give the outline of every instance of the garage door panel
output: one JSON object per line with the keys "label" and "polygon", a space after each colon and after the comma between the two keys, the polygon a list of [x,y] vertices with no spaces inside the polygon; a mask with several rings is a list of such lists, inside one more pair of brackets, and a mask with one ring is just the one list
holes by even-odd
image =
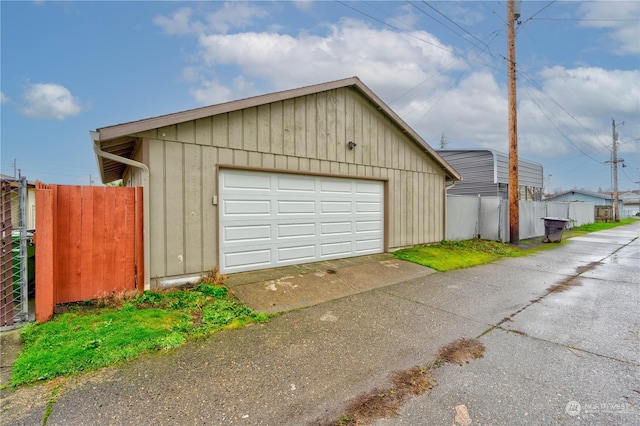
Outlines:
{"label": "garage door panel", "polygon": [[352,210],[352,203],[349,201],[321,201],[320,214],[328,215],[343,214],[350,214]]}
{"label": "garage door panel", "polygon": [[360,234],[361,233],[373,232],[380,233],[383,229],[383,225],[382,221],[356,221],[356,233]]}
{"label": "garage door panel", "polygon": [[320,257],[335,256],[347,256],[352,254],[352,241],[341,241],[343,242],[323,243],[320,244]]}
{"label": "garage door panel", "polygon": [[381,213],[383,208],[382,203],[378,202],[369,202],[357,201],[356,204],[356,213]]}
{"label": "garage door panel", "polygon": [[223,242],[244,242],[269,241],[271,238],[271,226],[267,225],[251,226],[241,225],[243,226],[229,226],[224,228],[223,233]]}
{"label": "garage door panel", "polygon": [[223,213],[226,217],[237,216],[271,216],[271,203],[267,200],[231,200],[224,200],[222,204]]}
{"label": "garage door panel", "polygon": [[268,174],[262,175],[257,175],[254,173],[246,171],[238,171],[238,170],[233,173],[225,174],[221,182],[222,187],[224,190],[239,191],[253,191],[266,192],[270,191],[271,185],[271,178]]}
{"label": "garage door panel", "polygon": [[368,181],[353,179],[222,169],[220,173],[220,213],[219,217],[220,235],[220,268],[223,273],[230,273],[383,252],[384,204],[384,184],[380,181]]}
{"label": "garage door panel", "polygon": [[223,254],[223,264],[221,268],[222,269],[231,271],[248,270],[244,268],[248,268],[257,269],[261,266],[267,266],[271,264],[271,249],[262,249],[260,250],[242,251],[226,253]]}
{"label": "garage door panel", "polygon": [[337,179],[327,178],[320,178],[320,193],[341,194],[352,194],[352,184],[350,180]]}
{"label": "garage door panel", "polygon": [[288,224],[277,224],[277,236],[279,239],[296,238],[314,238],[316,234],[316,223],[290,223]]}
{"label": "garage door panel", "polygon": [[307,178],[299,176],[293,175],[283,175],[276,178],[277,179],[276,188],[279,193],[288,193],[293,192],[297,193],[300,192],[309,194],[315,192],[316,182],[314,178]]}
{"label": "garage door panel", "polygon": [[369,240],[360,240],[356,241],[356,252],[359,253],[379,252],[382,248],[382,239],[371,239]]}
{"label": "garage door panel", "polygon": [[325,222],[321,224],[321,236],[329,236],[337,234],[352,234],[352,222]]}
{"label": "garage door panel", "polygon": [[277,211],[278,215],[310,215],[315,214],[316,209],[315,202],[311,200],[307,201],[303,201],[279,200],[277,203]]}
{"label": "garage door panel", "polygon": [[288,263],[299,263],[312,260],[316,258],[316,245],[299,245],[301,246],[278,247],[276,251],[277,255],[277,261],[279,264]]}
{"label": "garage door panel", "polygon": [[383,189],[379,182],[374,182],[360,181],[355,183],[355,193],[358,195],[364,195],[377,196],[382,194]]}

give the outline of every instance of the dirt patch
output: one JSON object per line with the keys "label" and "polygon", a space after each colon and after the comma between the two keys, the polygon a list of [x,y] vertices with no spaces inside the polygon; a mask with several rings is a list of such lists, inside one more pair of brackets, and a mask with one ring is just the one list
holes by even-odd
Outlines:
{"label": "dirt patch", "polygon": [[537,238],[533,238],[525,240],[520,240],[520,243],[516,245],[515,246],[523,250],[535,249],[545,244],[543,240],[544,240],[544,237],[535,237]]}
{"label": "dirt patch", "polygon": [[12,366],[17,358],[22,348],[22,344],[20,337],[21,330],[19,329],[0,332],[0,358],[1,362],[0,369],[0,385],[5,385],[11,382]]}
{"label": "dirt patch", "polygon": [[547,288],[547,293],[558,293],[563,292],[570,288],[570,287],[577,286],[581,285],[580,281],[579,281],[577,276],[573,276],[566,279],[562,281]]}
{"label": "dirt patch", "polygon": [[384,389],[377,388],[357,397],[346,406],[346,413],[337,421],[330,425],[360,425],[367,424],[376,419],[397,416],[400,408],[410,397],[423,394],[431,389],[436,385],[436,381],[430,372],[431,367],[415,366],[409,369],[393,372],[390,378],[392,383],[391,387]]}
{"label": "dirt patch", "polygon": [[392,386],[383,389],[376,388],[369,392],[359,395],[346,405],[345,412],[339,419],[328,422],[318,422],[318,424],[326,426],[350,426],[365,425],[381,418],[398,416],[400,407],[411,397],[421,395],[433,389],[437,383],[431,371],[445,364],[439,360],[461,364],[483,356],[485,348],[478,340],[461,338],[438,350],[436,361],[424,366],[415,366],[409,369],[393,372],[389,377]]}
{"label": "dirt patch", "polygon": [[437,355],[440,359],[451,363],[455,363],[461,365],[475,359],[482,358],[485,350],[484,346],[478,340],[461,338],[438,350]]}
{"label": "dirt patch", "polygon": [[584,266],[578,267],[576,271],[578,275],[583,274],[583,273],[594,269],[597,267],[602,265],[603,263],[599,261],[595,261],[597,262],[592,262]]}

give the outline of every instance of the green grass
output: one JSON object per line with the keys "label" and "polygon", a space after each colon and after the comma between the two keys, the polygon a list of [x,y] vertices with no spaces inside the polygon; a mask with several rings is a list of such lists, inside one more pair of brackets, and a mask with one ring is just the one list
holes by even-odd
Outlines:
{"label": "green grass", "polygon": [[584,225],[567,230],[563,231],[563,237],[570,238],[586,234],[592,232],[600,231],[609,229],[633,223],[639,219],[628,218],[626,219],[622,219],[618,222],[599,222],[591,224]]}
{"label": "green grass", "polygon": [[[484,240],[443,241],[437,244],[416,246],[392,252],[398,258],[426,266],[441,272],[487,264],[503,257],[516,257],[531,254],[537,251],[556,247],[557,243],[541,244],[541,238],[522,240],[517,247],[506,243]],[[588,233],[612,228],[632,223],[638,219],[622,219],[618,222],[602,222],[586,225],[563,231],[563,242],[570,238]]]}
{"label": "green grass", "polygon": [[86,304],[78,305],[46,323],[28,325],[21,333],[23,348],[13,366],[11,385],[15,386],[40,380],[46,380],[104,366],[133,358],[145,352],[172,348],[184,344],[188,339],[206,336],[220,329],[241,327],[249,323],[266,321],[270,316],[253,311],[228,294],[226,287],[202,284],[191,290],[181,291],[147,292],[127,300],[111,301],[113,306],[107,306],[103,300],[97,307]]}
{"label": "green grass", "polygon": [[496,241],[478,240],[450,241],[445,240],[438,244],[417,246],[400,250],[392,253],[398,258],[426,266],[441,272],[457,269],[475,266],[492,262],[502,257],[514,257],[521,256],[530,251]]}

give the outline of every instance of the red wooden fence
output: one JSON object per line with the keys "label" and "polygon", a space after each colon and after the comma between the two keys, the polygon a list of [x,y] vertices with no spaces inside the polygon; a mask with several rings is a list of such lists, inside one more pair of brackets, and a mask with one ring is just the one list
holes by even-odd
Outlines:
{"label": "red wooden fence", "polygon": [[102,298],[120,292],[137,289],[142,291],[144,285],[142,188],[101,187],[46,185],[38,182],[36,186],[36,320],[43,323],[52,317],[55,304]]}

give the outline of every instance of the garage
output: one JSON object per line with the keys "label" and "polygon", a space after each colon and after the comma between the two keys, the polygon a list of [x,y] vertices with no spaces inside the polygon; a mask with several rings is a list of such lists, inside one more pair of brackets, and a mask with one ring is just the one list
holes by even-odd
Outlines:
{"label": "garage", "polygon": [[124,186],[143,186],[144,223],[145,289],[161,289],[195,282],[216,270],[225,274],[385,252],[407,246],[437,242],[445,238],[446,190],[462,178],[429,145],[356,76],[344,79],[291,89],[99,128],[91,134],[103,183],[122,179]]}
{"label": "garage", "polygon": [[221,169],[219,176],[219,226],[220,268],[222,273],[231,273],[384,252],[384,181],[234,169]]}

